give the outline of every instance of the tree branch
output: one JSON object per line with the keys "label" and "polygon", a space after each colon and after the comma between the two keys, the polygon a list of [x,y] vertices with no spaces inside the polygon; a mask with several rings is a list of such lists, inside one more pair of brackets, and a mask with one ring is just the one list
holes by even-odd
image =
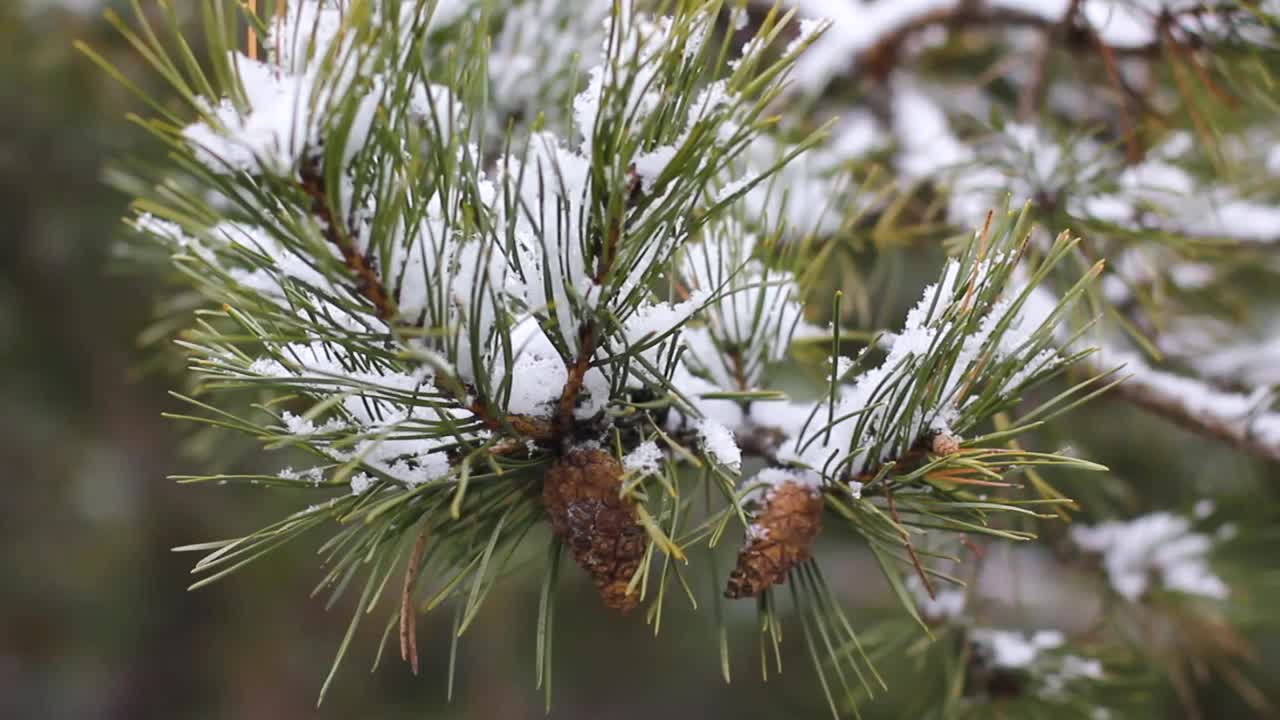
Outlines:
{"label": "tree branch", "polygon": [[1112,391],[1120,398],[1196,433],[1214,438],[1264,459],[1280,463],[1280,412],[1256,409],[1257,402],[1250,397],[1216,388],[1200,379],[1184,377],[1152,368],[1136,355],[1106,352],[1099,363],[1114,366],[1123,363],[1130,375]]}
{"label": "tree branch", "polygon": [[1197,379],[1176,375],[1151,368],[1135,358],[1127,358],[1127,369],[1134,374],[1114,389],[1118,396],[1148,411],[1161,416],[1188,430],[1217,439],[1262,458],[1280,463],[1280,413],[1272,411],[1250,412],[1251,401],[1247,396],[1219,390]]}
{"label": "tree branch", "polygon": [[[878,41],[857,55],[855,66],[870,68],[871,75],[884,79],[896,64],[898,54],[902,46],[912,37],[937,25],[943,25],[955,30],[973,27],[1008,29],[1013,28],[1036,29],[1046,33],[1057,33],[1064,46],[1079,50],[1090,50],[1094,42],[1092,31],[1034,13],[1010,8],[991,8],[962,3],[955,6],[936,9],[922,13],[885,34]],[[1133,57],[1159,57],[1162,43],[1158,39],[1148,44],[1122,47],[1108,47],[1114,56]]]}
{"label": "tree branch", "polygon": [[323,169],[315,159],[304,163],[300,171],[300,187],[311,200],[311,210],[321,224],[325,239],[339,250],[345,264],[356,278],[356,292],[372,304],[378,317],[389,322],[397,315],[396,303],[387,291],[370,260],[356,249],[349,228],[336,217],[329,199]]}
{"label": "tree branch", "polygon": [[[300,172],[301,188],[312,201],[311,210],[321,223],[326,240],[338,248],[346,265],[357,278],[356,291],[374,306],[377,316],[384,320],[390,320],[397,315],[396,303],[381,281],[370,260],[358,251],[351,239],[351,233],[336,217],[328,198],[323,170],[315,160],[304,164]],[[507,432],[539,442],[548,442],[557,435],[552,423],[545,419],[521,415],[501,415],[491,412],[487,404],[478,398],[467,403],[466,394],[475,392],[458,388],[458,399],[490,430]],[[581,386],[585,368],[577,379],[577,388]],[[572,400],[570,400],[570,420],[572,416]],[[595,351],[593,347],[587,358]]]}

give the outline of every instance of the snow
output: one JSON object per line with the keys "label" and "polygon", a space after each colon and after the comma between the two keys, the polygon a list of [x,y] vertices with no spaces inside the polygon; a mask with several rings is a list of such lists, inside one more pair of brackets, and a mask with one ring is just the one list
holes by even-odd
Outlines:
{"label": "snow", "polygon": [[554,134],[537,133],[530,138],[528,157],[522,162],[513,163],[507,181],[513,184],[527,210],[518,211],[516,237],[518,248],[514,259],[525,281],[523,302],[532,309],[555,308],[560,342],[576,352],[578,346],[576,314],[571,298],[586,298],[593,284],[585,263],[586,228],[581,224],[587,211],[584,205],[589,192],[589,160],[564,147]]}
{"label": "snow", "polygon": [[[534,416],[551,416],[568,379],[568,372],[564,360],[534,318],[526,317],[516,324],[512,330],[510,340],[513,350],[510,395],[506,408],[511,414]],[[582,418],[594,416],[608,403],[609,382],[599,368],[590,368],[585,375],[575,415]],[[498,388],[505,379],[505,370],[500,360],[491,369],[491,387]]]}
{"label": "snow", "polygon": [[442,478],[448,475],[452,467],[447,454],[440,452],[432,452],[417,456],[418,467],[416,472],[407,482],[408,486],[413,486]]}
{"label": "snow", "polygon": [[320,485],[324,479],[324,468],[320,467],[313,467],[302,470],[296,470],[290,466],[278,471],[277,476],[282,479],[289,480],[299,480],[308,482],[314,486]]}
{"label": "snow", "polygon": [[905,585],[913,596],[919,611],[923,617],[933,620],[955,620],[963,615],[967,605],[967,592],[962,588],[950,587],[936,588],[932,598],[917,574],[912,574],[905,580]]}
{"label": "snow", "polygon": [[855,63],[855,57],[872,46],[887,34],[931,11],[952,5],[955,0],[898,0],[861,3],[826,0],[790,0],[787,4],[796,9],[801,17],[813,19],[826,18],[831,25],[798,60],[794,72],[796,86],[807,92],[819,92],[837,76],[845,74]]}
{"label": "snow", "polygon": [[134,229],[139,232],[163,241],[175,248],[185,248],[194,241],[177,223],[160,219],[148,213],[143,213],[134,219],[133,224]]}
{"label": "snow", "polygon": [[[801,57],[796,69],[797,86],[807,93],[821,92],[831,81],[855,68],[858,57],[892,34],[916,22],[943,15],[966,5],[985,5],[989,8],[1010,10],[1039,17],[1046,21],[1061,22],[1069,6],[1069,0],[990,0],[984,4],[961,0],[787,0],[786,5],[796,9],[804,19],[827,18],[832,25]],[[1084,0],[1080,6],[1081,17],[1108,45],[1118,48],[1142,47],[1156,43],[1157,17],[1164,7],[1175,11],[1200,5],[1196,0]],[[1187,13],[1173,22],[1172,31],[1214,32],[1223,29],[1223,24],[1212,14]],[[928,41],[928,33],[922,32],[917,39]]]}
{"label": "snow", "polygon": [[1220,390],[1200,380],[1152,368],[1137,354],[1104,347],[1097,357],[1097,364],[1110,367],[1122,365],[1129,376],[1124,383],[1134,392],[1152,396],[1173,404],[1189,416],[1199,418],[1209,424],[1222,426],[1265,447],[1273,448],[1280,454],[1280,412],[1267,410],[1269,394],[1266,387],[1250,395]]}
{"label": "snow", "polygon": [[802,50],[830,26],[830,21],[812,18],[801,18],[798,24],[798,31],[794,39],[790,42],[785,50],[783,55],[790,55]]}
{"label": "snow", "polygon": [[652,190],[655,183],[677,152],[677,147],[667,145],[655,149],[649,152],[636,157],[633,162],[636,174],[640,181],[640,190],[645,191]]}
{"label": "snow", "polygon": [[662,467],[666,457],[654,441],[647,441],[637,446],[623,458],[623,466],[625,471],[630,473],[653,474],[658,472]]}
{"label": "snow", "polygon": [[1280,242],[1280,206],[1239,196],[1236,191],[1224,185],[1200,182],[1176,162],[1185,151],[1184,134],[1172,134],[1162,145],[1155,147],[1147,160],[1119,171],[1114,192],[1075,197],[1072,201],[1074,212],[1133,229],[1152,228],[1207,238],[1220,238],[1230,241],[1265,244]]}
{"label": "snow", "polygon": [[[714,293],[720,297],[701,315],[706,325],[686,332],[686,362],[703,371],[724,390],[748,390],[757,388],[767,363],[776,363],[784,358],[797,331],[806,330],[799,290],[791,274],[771,270],[753,256],[756,239],[735,221],[727,221],[710,228],[704,235],[703,242],[687,245],[680,267],[685,282],[697,292]],[[734,361],[723,352],[726,347],[740,348],[742,357]]]}
{"label": "snow", "polygon": [[[847,177],[839,173],[839,163],[857,155],[861,149],[854,144],[861,139],[851,133],[847,138],[850,147],[840,148],[830,144],[819,145],[799,154],[770,177],[747,191],[742,199],[743,214],[762,227],[784,224],[790,236],[800,237],[810,234],[827,235],[837,230],[843,217],[840,207],[849,195]],[[749,173],[747,177],[729,183],[718,193],[718,200],[731,197],[757,176],[767,171],[795,149],[767,137],[760,137],[747,148],[745,160]]]}
{"label": "snow", "polygon": [[702,449],[719,463],[736,472],[741,469],[742,459],[742,453],[735,440],[733,432],[726,426],[712,419],[704,418],[697,423],[697,429]]}
{"label": "snow", "polygon": [[[597,118],[606,99],[612,104],[619,101],[606,97],[606,88],[611,88],[610,93],[618,92],[627,87],[628,96],[620,102],[623,117],[631,116],[634,122],[638,122],[661,106],[663,99],[656,80],[659,74],[658,60],[671,35],[670,19],[655,21],[647,16],[624,11],[610,16],[606,21],[605,44],[611,42],[610,37],[615,31],[617,46],[614,57],[623,59],[617,63],[608,58],[588,71],[586,88],[574,98],[572,105],[574,124],[581,137],[581,149],[584,154],[590,154]],[[634,72],[629,78],[624,74],[634,67]]]}
{"label": "snow", "polygon": [[1207,557],[1214,541],[1209,536],[1191,531],[1190,522],[1184,517],[1158,511],[1126,521],[1112,521],[1093,526],[1074,526],[1070,536],[1082,550],[1100,554],[1113,589],[1127,600],[1136,601],[1149,590],[1154,577],[1164,589],[1219,600],[1228,597],[1229,589],[1209,568]]}
{"label": "snow", "polygon": [[797,470],[783,470],[776,468],[767,468],[756,475],[756,481],[766,483],[772,487],[776,487],[785,482],[793,483],[814,493],[820,492],[823,484],[822,478],[816,474]]}
{"label": "snow", "polygon": [[[340,350],[318,342],[286,344],[279,350],[280,360],[266,355],[254,361],[244,370],[248,375],[271,378],[320,398],[340,398],[335,410],[319,421],[287,411],[281,413],[282,429],[292,436],[305,438],[306,442],[334,462],[356,461],[408,487],[445,478],[452,470],[445,447],[458,442],[483,440],[488,430],[456,434],[447,430],[472,417],[470,411],[460,408],[441,408],[412,401],[416,398],[436,393],[429,376],[376,369],[358,370],[349,365],[350,359]],[[423,429],[445,427],[443,434],[423,438]]]}
{"label": "snow", "polygon": [[1058,701],[1065,700],[1068,686],[1081,681],[1095,681],[1103,679],[1104,674],[1102,661],[1068,654],[1060,657],[1056,666],[1046,670],[1041,678],[1041,686],[1038,693],[1041,698]]}
{"label": "snow", "polygon": [[[514,327],[511,340],[515,352],[510,393],[506,406],[508,412],[518,415],[541,416],[550,415],[568,378],[568,373],[562,358],[533,318],[526,318]],[[494,380],[497,387],[503,378],[501,370],[495,369]]]}
{"label": "snow", "polygon": [[[880,365],[861,372],[851,384],[841,385],[833,408],[820,407],[805,432],[784,444],[778,457],[783,460],[798,462],[829,477],[857,474],[865,467],[890,459],[897,450],[892,441],[905,421],[917,427],[914,438],[927,431],[962,432],[964,428],[954,428],[965,400],[958,393],[968,382],[975,363],[990,352],[991,358],[983,367],[988,374],[998,367],[1016,368],[998,389],[1002,395],[1014,394],[1036,374],[1050,368],[1061,359],[1044,336],[1032,343],[1033,337],[1048,320],[1054,304],[1030,301],[1017,308],[1010,297],[1022,293],[1016,282],[985,311],[976,331],[964,337],[935,406],[922,407],[915,417],[903,418],[899,404],[893,408],[887,400],[920,359],[939,350],[939,342],[951,331],[945,312],[969,278],[960,278],[960,265],[952,259],[944,268],[940,281],[926,288],[921,299],[908,313],[900,333],[882,336],[881,343],[889,352]],[[1004,261],[992,256],[972,270],[975,284],[980,287],[990,269]],[[998,325],[1007,318],[1009,326],[999,338],[993,338]],[[871,452],[878,445],[878,455]]]}
{"label": "snow", "polygon": [[1280,335],[1274,330],[1263,340],[1237,339],[1234,344],[1219,343],[1184,358],[1206,377],[1243,384],[1253,388],[1264,388],[1280,384]]}
{"label": "snow", "polygon": [[898,160],[900,172],[908,179],[917,179],[933,176],[945,170],[950,170],[973,160],[973,151],[952,133],[946,116],[932,96],[919,87],[904,85],[895,91],[892,107],[894,132],[901,147]]}
{"label": "snow", "polygon": [[1055,649],[1064,645],[1065,639],[1061,632],[1054,630],[1044,630],[1036,631],[1030,635],[1020,631],[982,628],[970,631],[970,639],[987,653],[989,661],[996,667],[1011,669],[1029,668],[1045,650]]}
{"label": "snow", "polygon": [[284,411],[281,416],[284,427],[292,436],[306,436],[329,432],[343,428],[345,424],[338,420],[332,420],[320,426],[316,425],[313,420],[296,415],[288,411]]}
{"label": "snow", "polygon": [[282,75],[266,64],[235,52],[231,60],[238,69],[250,110],[243,114],[227,99],[209,108],[210,122],[198,122],[184,129],[183,134],[201,162],[214,171],[227,173],[244,172],[282,175],[291,173],[307,146],[317,144],[320,130],[310,121],[309,90],[304,78]]}
{"label": "snow", "polygon": [[[238,51],[229,54],[249,108],[243,112],[227,98],[204,99],[204,118],[184,128],[183,135],[199,161],[215,172],[281,175],[292,175],[303,157],[318,150],[325,143],[343,142],[343,164],[347,163],[365,146],[382,94],[382,79],[371,72],[376,54],[345,27],[342,6],[317,0],[302,0],[291,5],[262,42],[271,55],[266,62],[253,59]],[[448,0],[437,3],[428,28],[453,23],[472,7],[470,0]],[[411,35],[419,28],[419,3],[404,3],[399,6],[402,47],[409,48]],[[347,137],[337,137],[334,123],[347,107],[354,109]],[[431,97],[432,89],[412,87],[413,95]],[[379,6],[372,22],[378,23]],[[414,102],[421,109],[421,99]]]}
{"label": "snow", "polygon": [[598,65],[605,36],[605,21],[612,8],[612,0],[582,0],[568,4],[562,0],[531,0],[508,7],[503,16],[502,27],[494,38],[487,64],[492,101],[498,114],[493,127],[505,129],[507,118],[514,115],[533,117],[544,113],[553,122],[560,119],[556,113],[564,103],[552,101],[568,97],[572,90],[572,79],[583,75],[582,68]]}
{"label": "snow", "polygon": [[[210,122],[196,122],[182,132],[200,160],[215,172],[290,175],[304,155],[318,147],[328,119],[335,115],[335,110],[349,102],[355,104],[354,120],[345,139],[343,163],[348,161],[364,146],[381,94],[381,80],[370,76],[368,89],[355,90],[357,76],[366,75],[365,51],[357,47],[352,36],[342,31],[340,10],[335,6],[323,6],[316,2],[302,2],[286,15],[276,36],[268,37],[265,44],[278,49],[272,62],[257,61],[237,51],[230,54],[231,65],[236,68],[249,110],[242,112],[226,98],[207,108]],[[323,70],[316,58],[328,56],[343,58],[332,71]]]}
{"label": "snow", "polygon": [[683,301],[674,305],[666,302],[646,304],[634,312],[624,325],[624,336],[631,345],[651,343],[654,339],[668,335],[688,321],[692,315],[705,305],[712,294],[707,290],[697,289],[690,293],[689,297]]}
{"label": "snow", "polygon": [[[685,362],[680,362],[669,382],[681,396],[688,400],[700,417],[713,420],[726,427],[735,428],[740,426],[744,418],[744,411],[738,403],[732,400],[720,399],[703,399],[702,395],[724,391],[720,386],[692,373]],[[667,428],[675,431],[688,420],[680,412],[673,412],[668,415]]]}
{"label": "snow", "polygon": [[373,477],[365,473],[357,473],[351,476],[350,484],[352,495],[361,495],[365,493],[371,488],[375,481]]}

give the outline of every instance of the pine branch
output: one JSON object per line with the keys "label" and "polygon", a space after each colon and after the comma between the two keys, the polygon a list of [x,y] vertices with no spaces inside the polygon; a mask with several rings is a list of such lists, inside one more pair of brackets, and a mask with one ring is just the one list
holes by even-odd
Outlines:
{"label": "pine branch", "polygon": [[1219,390],[1199,380],[1152,369],[1136,356],[1125,356],[1125,368],[1131,375],[1114,389],[1118,396],[1148,411],[1165,418],[1184,428],[1219,440],[1273,462],[1280,462],[1280,413],[1256,408],[1257,401],[1243,395]]}
{"label": "pine branch", "polygon": [[568,378],[560,394],[552,427],[556,435],[562,437],[571,430],[578,396],[581,391],[594,354],[599,333],[595,320],[591,319],[580,328],[578,337],[579,345],[578,355],[572,364],[568,366]]}
{"label": "pine branch", "polygon": [[373,305],[377,318],[391,322],[397,316],[396,303],[384,286],[370,260],[355,247],[350,229],[345,222],[337,217],[331,205],[325,178],[325,171],[318,158],[304,162],[300,170],[301,189],[311,201],[311,210],[320,223],[325,239],[339,250],[346,266],[356,278],[355,291]]}
{"label": "pine branch", "polygon": [[[181,342],[202,391],[186,419],[247,434],[310,459],[304,470],[186,477],[184,481],[236,481],[322,494],[323,500],[236,541],[201,545],[200,585],[219,579],[308,530],[328,527],[323,588],[365,588],[338,657],[381,597],[390,606],[384,635],[417,673],[416,613],[455,603],[454,640],[477,621],[485,597],[531,555],[526,540],[541,527],[555,535],[540,602],[538,678],[549,686],[552,619],[560,543],[613,609],[640,607],[658,630],[668,589],[683,586],[697,606],[684,569],[736,530],[745,535],[725,593],[759,598],[765,647],[781,638],[775,584],[789,582],[815,672],[833,708],[854,710],[883,683],[870,661],[919,653],[892,622],[868,622],[869,654],[819,570],[822,528],[837,523],[879,562],[908,619],[922,620],[902,575],[909,571],[936,604],[948,599],[937,539],[980,536],[1021,544],[1071,503],[1036,470],[1103,471],[1092,462],[1014,441],[1109,388],[1109,372],[1075,383],[1066,372],[1091,352],[1072,348],[1095,319],[1080,304],[1102,267],[1078,253],[1076,237],[1033,232],[1033,212],[999,213],[977,234],[964,210],[1039,197],[1054,228],[1080,214],[1108,252],[1161,241],[1190,259],[1197,247],[1137,225],[1172,217],[1189,228],[1201,219],[1190,203],[1142,191],[1146,171],[1197,193],[1202,170],[1155,145],[1144,163],[1116,152],[1115,119],[1060,109],[1057,48],[1100,53],[1101,73],[1071,73],[1071,80],[1115,91],[1123,140],[1135,143],[1150,102],[1175,84],[1183,101],[1248,99],[1248,88],[1197,53],[1216,39],[1169,15],[1150,43],[1111,47],[1074,0],[1056,17],[964,0],[898,20],[851,58],[855,71],[895,80],[893,123],[901,162],[878,192],[855,185],[894,143],[856,137],[876,122],[856,127],[810,121],[846,110],[834,92],[793,123],[772,117],[796,59],[827,25],[812,19],[787,32],[788,14],[774,7],[744,34],[743,15],[719,2],[672,3],[670,19],[607,1],[575,13],[547,0],[492,7],[460,3],[300,3],[262,45],[289,58],[255,62],[218,43],[232,4],[212,24],[210,73],[143,33],[138,49],[190,104],[190,122],[168,111],[148,128],[170,147],[172,162],[153,177],[136,225],[167,245],[182,275],[210,301]],[[990,146],[950,120],[976,105],[932,95],[905,57],[921,33],[938,28],[1040,31],[1043,41],[1031,81],[990,60],[1002,43],[957,44],[946,52],[994,70],[974,84],[998,129]],[[852,361],[841,292],[826,315],[831,289],[858,293],[861,323],[895,305],[904,273],[865,262],[914,241],[937,242],[954,255],[891,334],[858,327],[857,343],[879,337]],[[1236,415],[1223,397],[1188,392],[1153,371],[1121,392],[1237,443],[1262,443],[1275,414]],[[1007,688],[1008,669],[980,655],[1009,637],[964,630],[951,635],[966,656],[937,695],[964,702]],[[1167,58],[1177,74],[1139,94],[1124,77]],[[1217,118],[1201,105],[1190,118],[1201,130],[1218,131]],[[1059,134],[1042,122],[1060,115],[1081,128]],[[764,470],[743,478],[743,458],[763,460]],[[1023,123],[1000,124],[1014,105]],[[831,333],[808,324],[832,318]],[[1059,667],[1038,658],[1034,673]],[[822,335],[830,344],[795,346]]]}
{"label": "pine branch", "polygon": [[[1009,7],[987,7],[981,3],[959,2],[952,6],[928,10],[889,31],[859,55],[850,65],[857,68],[868,68],[869,75],[884,80],[898,64],[901,49],[917,35],[938,26],[959,30],[976,28],[986,30],[1032,29],[1058,38],[1062,48],[1077,52],[1087,52],[1095,47],[1095,33],[1083,29],[1072,23],[1068,23],[1036,13]],[[1156,40],[1148,44],[1116,47],[1107,45],[1107,52],[1116,57],[1153,59],[1161,57],[1162,43]],[[1193,48],[1199,44],[1193,35],[1189,40]],[[1064,20],[1071,20],[1075,14],[1067,13]],[[1065,32],[1061,31],[1064,26],[1069,29]]]}

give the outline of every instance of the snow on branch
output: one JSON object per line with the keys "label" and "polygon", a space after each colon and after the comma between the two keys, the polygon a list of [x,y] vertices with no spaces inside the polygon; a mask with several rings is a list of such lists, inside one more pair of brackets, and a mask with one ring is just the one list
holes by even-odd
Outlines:
{"label": "snow on branch", "polygon": [[1205,381],[1152,368],[1136,353],[1110,351],[1099,354],[1103,362],[1123,365],[1128,378],[1114,390],[1122,397],[1187,429],[1211,436],[1271,461],[1280,462],[1280,413],[1269,409],[1270,392],[1266,387],[1251,395],[1219,390]]}

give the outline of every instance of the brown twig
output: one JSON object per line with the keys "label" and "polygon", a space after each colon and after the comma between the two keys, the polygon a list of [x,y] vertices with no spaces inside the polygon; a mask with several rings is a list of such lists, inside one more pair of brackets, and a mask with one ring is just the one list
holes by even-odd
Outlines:
{"label": "brown twig", "polygon": [[1137,136],[1137,127],[1131,115],[1128,105],[1129,96],[1127,88],[1120,75],[1113,48],[1105,43],[1097,32],[1089,31],[1102,58],[1107,77],[1115,92],[1120,121],[1120,129],[1125,145],[1127,161],[1131,164],[1136,164],[1141,161],[1143,152]]}
{"label": "brown twig", "polygon": [[1167,57],[1170,67],[1170,73],[1181,97],[1185,103],[1188,115],[1197,134],[1206,147],[1212,148],[1214,144],[1213,136],[1195,104],[1194,94],[1179,65],[1177,55],[1181,46],[1178,40],[1174,36],[1170,28],[1171,21],[1167,13],[1161,16],[1158,32],[1158,38],[1163,48],[1167,49]]}
{"label": "brown twig", "polygon": [[356,248],[348,228],[336,217],[328,196],[323,169],[316,160],[304,162],[300,172],[301,188],[312,201],[312,212],[320,222],[325,239],[338,249],[347,267],[357,279],[356,291],[372,304],[378,317],[389,322],[397,315],[396,303],[383,285],[369,259]]}
{"label": "brown twig", "polygon": [[[594,318],[584,322],[578,329],[578,353],[576,359],[567,366],[568,376],[557,405],[553,423],[554,433],[558,436],[565,436],[572,428],[577,401],[599,341],[599,328]],[[622,235],[622,220],[618,218],[610,222],[597,264],[594,280],[597,286],[603,285],[612,267]]]}
{"label": "brown twig", "polygon": [[[252,60],[257,60],[258,56],[258,40],[256,30],[251,20],[247,28],[247,55]],[[246,0],[248,12],[252,15],[256,16],[257,12],[257,0]]]}
{"label": "brown twig", "polygon": [[283,26],[286,12],[287,0],[277,0],[275,8],[275,27],[272,44],[275,51],[275,63],[278,70],[281,62],[281,57],[280,46],[284,43],[283,32]]}
{"label": "brown twig", "polygon": [[1018,117],[1024,121],[1030,120],[1037,112],[1043,103],[1045,93],[1047,88],[1054,48],[1063,38],[1067,37],[1075,22],[1081,0],[1072,0],[1059,23],[1046,29],[1043,33],[1042,42],[1036,61],[1034,74],[1031,81],[1023,90],[1019,98]]}
{"label": "brown twig", "polygon": [[399,633],[401,658],[410,664],[412,672],[415,676],[419,674],[419,660],[416,639],[416,613],[413,606],[412,597],[428,537],[428,527],[425,521],[417,537],[407,565],[402,586],[399,622]]}
{"label": "brown twig", "polygon": [[[1194,73],[1202,85],[1222,103],[1232,109],[1238,109],[1240,100],[1217,84],[1197,59],[1194,52],[1184,43],[1174,40],[1173,45],[1187,65],[1191,67]],[[1172,38],[1166,23],[1164,27],[1166,35]]]}
{"label": "brown twig", "polygon": [[885,483],[884,492],[889,510],[894,523],[898,525],[899,532],[917,575],[921,580],[930,598],[936,599],[935,590],[922,565],[906,530],[902,525],[896,509],[896,505],[889,485]]}
{"label": "brown twig", "polygon": [[481,400],[474,400],[466,407],[489,429],[495,431],[508,431],[537,442],[549,442],[557,436],[553,423],[546,418],[518,414],[502,415],[495,415]]}
{"label": "brown twig", "polygon": [[[320,222],[325,239],[339,250],[347,267],[357,279],[355,290],[372,304],[378,317],[389,321],[398,315],[395,302],[381,281],[369,258],[358,251],[351,239],[351,233],[337,218],[328,197],[323,169],[316,160],[304,162],[300,172],[300,187],[312,201],[311,211]],[[511,432],[520,437],[540,442],[549,442],[558,436],[557,428],[549,419],[520,415],[495,415],[482,400],[476,399],[465,405],[489,430]],[[591,356],[594,352],[594,347],[584,355],[587,360],[578,362],[584,367],[577,375],[577,388],[580,389]],[[469,389],[460,386],[455,390],[459,401],[465,404]],[[573,403],[578,389],[574,389],[573,397],[569,399],[569,419],[571,423]],[[565,393],[570,389],[567,383]]]}
{"label": "brown twig", "polygon": [[569,432],[573,424],[575,410],[578,396],[584,383],[586,374],[590,368],[590,363],[596,349],[597,331],[594,321],[588,321],[579,328],[579,349],[577,359],[568,368],[568,377],[557,404],[557,409],[553,424],[554,433],[558,436],[562,436]]}
{"label": "brown twig", "polygon": [[[937,9],[922,13],[882,36],[880,40],[858,55],[855,61],[855,67],[864,68],[874,77],[886,78],[895,66],[900,49],[912,37],[937,25],[942,25],[955,29],[974,27],[985,28],[1027,28],[1051,31],[1062,26],[1060,21],[1047,18],[1039,14],[1010,8],[998,8],[961,4],[956,6]],[[1148,44],[1110,48],[1113,56],[1134,57],[1157,57],[1161,49],[1159,40]],[[1091,32],[1077,33],[1070,28],[1061,36],[1064,46],[1078,50],[1086,49],[1095,41]]]}
{"label": "brown twig", "polygon": [[[1233,419],[1205,412],[1191,404],[1186,397],[1168,393],[1140,373],[1117,385],[1113,391],[1120,397],[1148,411],[1161,416],[1188,430],[1214,438],[1273,462],[1280,462],[1280,437],[1260,437],[1250,431],[1248,418]],[[1206,387],[1208,392],[1218,392],[1211,389]]]}

